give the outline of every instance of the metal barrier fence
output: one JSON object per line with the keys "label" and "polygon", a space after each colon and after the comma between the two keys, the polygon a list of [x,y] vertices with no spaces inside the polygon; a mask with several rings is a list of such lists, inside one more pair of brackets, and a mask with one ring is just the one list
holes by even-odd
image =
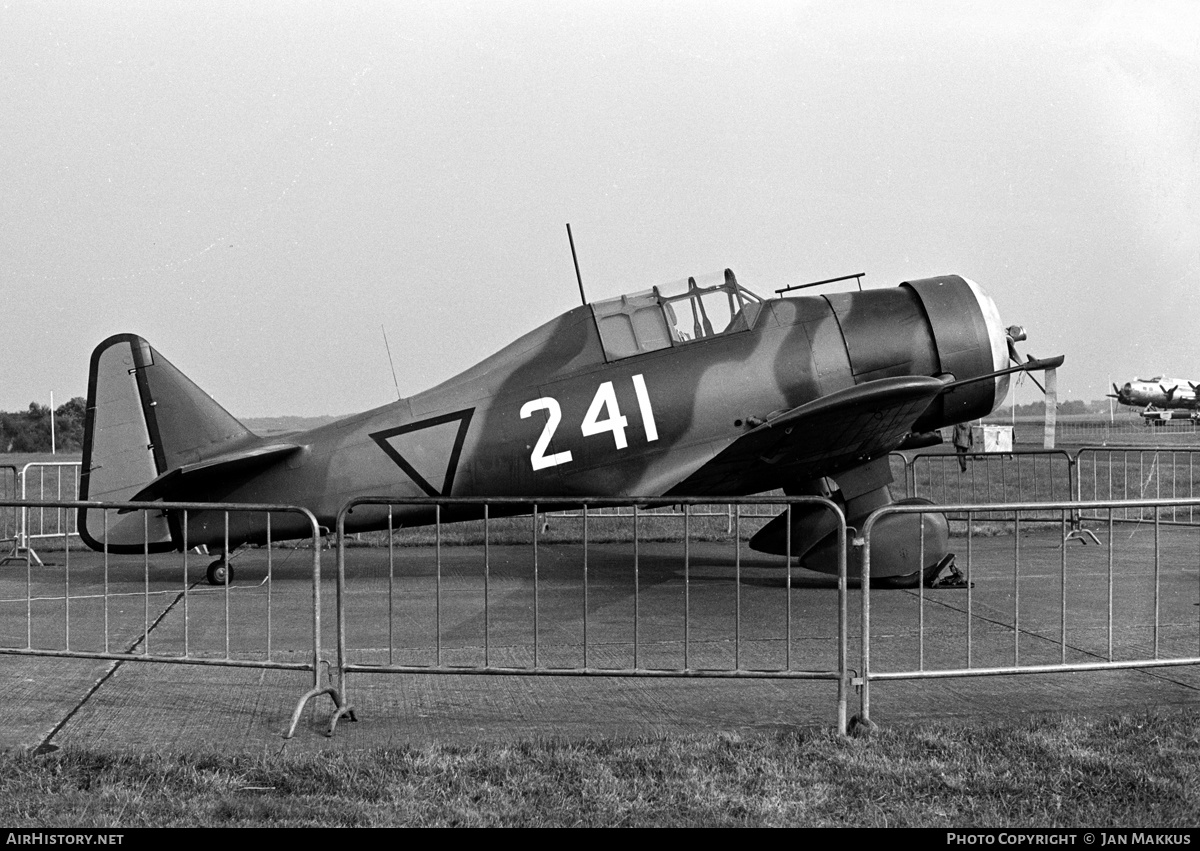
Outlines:
{"label": "metal barrier fence", "polygon": [[[3,505],[0,509],[0,549],[0,558],[4,558],[5,552],[16,555],[19,542],[19,509],[13,506]],[[18,471],[15,465],[0,465],[0,502],[16,500],[19,495],[19,478]]]}
{"label": "metal barrier fence", "polygon": [[[869,725],[871,681],[1200,665],[1200,623],[1194,603],[1200,559],[1200,530],[1164,524],[1158,518],[1166,510],[1200,508],[1200,499],[1123,501],[887,506],[872,513],[854,544],[862,559],[862,638],[860,718]],[[873,527],[887,515],[932,512],[962,514],[966,521],[965,597],[960,606],[943,598],[932,605],[924,587],[918,588],[911,627],[907,632],[895,621],[888,622],[886,643],[871,631],[870,546]],[[1076,514],[1104,518],[1105,547],[1071,548],[1061,542],[1036,548],[1023,540],[1028,532],[1052,527],[1046,542],[1065,534]],[[1113,534],[1119,511],[1144,508],[1152,518],[1141,535]],[[1058,513],[1057,524],[1042,521],[1048,509]]]}
{"label": "metal barrier fence", "polygon": [[[312,688],[299,699],[284,737],[291,738],[307,701],[328,693],[337,707],[344,705],[335,687],[322,683],[320,530],[314,516],[304,508],[279,505],[169,502],[29,501],[4,500],[0,505],[24,509],[96,510],[101,552],[82,551],[64,531],[53,550],[56,562],[37,562],[28,550],[22,564],[0,566],[0,654],[279,669],[312,672]],[[201,514],[219,514],[224,528],[225,552],[229,552],[231,514],[236,523],[250,515],[265,515],[266,541],[256,550],[244,549],[238,559],[239,583],[231,585],[227,571],[222,586],[201,584],[207,573],[202,563],[212,559],[188,550],[187,528]],[[153,553],[149,544],[138,544],[141,553],[109,553],[110,531],[120,522],[128,539],[131,512],[140,512],[143,542],[154,539],[151,524],[162,524],[162,512],[174,512],[184,533],[182,553]],[[308,543],[311,561],[306,582],[279,582],[279,569],[296,549],[284,555],[273,546],[272,518],[280,514],[300,516],[291,525],[310,529]],[[312,620],[274,617],[279,606],[312,610]]]}
{"label": "metal barrier fence", "polygon": [[[620,503],[614,499],[359,498],[345,505],[337,515],[338,569],[338,683],[344,704],[330,721],[331,736],[341,716],[353,716],[348,683],[351,674],[405,673],[556,676],[739,678],[831,680],[837,683],[838,730],[845,732],[848,688],[847,650],[846,529],[844,517],[832,502],[812,497],[736,499],[732,540],[723,535],[723,518],[693,516],[692,511],[731,500],[646,499],[628,516],[595,513]],[[756,599],[756,618],[749,624],[742,617],[744,591],[741,579],[744,530],[740,511],[784,500],[786,511],[830,512],[829,529],[838,569],[836,626],[837,642],[806,640],[805,669],[797,668],[791,594],[766,595],[766,602]],[[348,565],[347,515],[386,527],[386,548],[382,553],[357,550],[354,566]],[[546,512],[579,511],[566,543],[548,549],[542,542]],[[597,540],[607,538],[625,547],[615,568],[612,554],[588,560]],[[399,528],[396,509],[422,512],[433,528]],[[693,582],[697,558],[710,564],[718,547],[720,571]],[[654,506],[683,505],[680,516],[653,515]],[[778,564],[791,585],[792,560],[780,555]],[[417,535],[424,548],[404,547]],[[450,518],[460,522],[449,532],[442,523]],[[518,543],[498,558],[498,546]],[[555,528],[567,518],[555,512]]]}
{"label": "metal barrier fence", "polygon": [[[31,462],[24,465],[20,473],[20,499],[26,503],[37,502],[51,502],[79,499],[81,461],[65,462]],[[43,541],[77,533],[75,512],[57,508],[38,508],[28,507],[20,510],[18,540],[16,554],[28,552],[35,561],[39,560],[36,548]]]}
{"label": "metal barrier fence", "polygon": [[909,458],[901,452],[894,451],[889,454],[889,469],[893,479],[893,483],[890,488],[894,498],[898,498],[902,496],[913,497],[913,488],[910,482]]}
{"label": "metal barrier fence", "polygon": [[[923,498],[940,505],[999,503],[1003,502],[1120,501],[1148,499],[1188,499],[1200,497],[1200,447],[1118,445],[1081,447],[1073,453],[1063,450],[1027,450],[1008,453],[969,453],[961,456],[947,453],[920,453],[909,457],[893,452],[890,460],[895,481],[903,483],[904,496]],[[1200,525],[1200,512],[1187,505],[1162,509],[1161,521],[1180,525]],[[1142,522],[1152,519],[1151,509],[1126,506],[1114,513],[1114,519],[1121,522]],[[1106,519],[1107,515],[1076,514],[1072,527],[1078,534],[1081,522]],[[1052,520],[1055,513],[1049,508],[1045,517]]]}
{"label": "metal barrier fence", "polygon": [[78,500],[81,469],[81,461],[64,461],[42,462],[28,462],[21,468],[20,477],[21,498],[30,501]]}
{"label": "metal barrier fence", "polygon": [[[1077,474],[1077,498],[1081,500],[1152,499],[1191,499],[1200,497],[1200,448],[1174,447],[1147,447],[1122,445],[1082,447],[1076,454]],[[1157,517],[1163,522],[1175,524],[1200,525],[1200,513],[1194,505],[1172,506],[1160,512],[1128,505],[1116,513],[1116,520],[1143,522]],[[1083,514],[1083,519],[1104,519],[1100,516]]]}
{"label": "metal barrier fence", "polygon": [[1000,453],[920,453],[910,457],[905,466],[906,496],[923,498],[940,505],[950,505],[970,503],[1045,502],[1071,500],[1077,495],[1074,480],[1075,460],[1067,451],[1051,449]]}
{"label": "metal barrier fence", "polygon": [[31,502],[51,502],[78,499],[81,462],[29,462],[19,469],[14,465],[0,466],[0,501],[20,501],[26,505],[7,504],[0,507],[0,545],[5,546],[5,554],[0,555],[0,564],[28,555],[34,562],[41,563],[33,543],[76,533],[74,513],[60,508],[32,507]]}
{"label": "metal barrier fence", "polygon": [[[1190,443],[1196,440],[1198,432],[1196,421],[1176,418],[1169,422],[1153,421],[1153,425],[1143,420],[1139,416],[1137,420],[1126,419],[1112,423],[1096,422],[1078,422],[1064,421],[1060,416],[1056,425],[1056,442],[1071,444],[1094,444],[1112,441],[1129,443],[1143,440],[1160,444],[1169,442]],[[1027,426],[1018,422],[1017,431],[1017,440],[1027,435],[1035,442],[1041,442],[1044,429],[1043,423]]]}
{"label": "metal barrier fence", "polygon": [[[688,512],[691,517],[720,517],[727,521],[727,533],[732,534],[735,515],[744,518],[773,518],[786,509],[786,503],[777,500],[766,503],[740,506],[735,503],[715,503],[696,506],[696,510]],[[683,517],[685,507],[678,501],[652,508],[640,508],[624,503],[610,507],[600,507],[589,511],[592,517],[610,516],[631,518],[637,512],[642,516],[662,516]],[[545,513],[547,523],[552,522],[555,517],[582,517],[582,509],[572,509]]]}

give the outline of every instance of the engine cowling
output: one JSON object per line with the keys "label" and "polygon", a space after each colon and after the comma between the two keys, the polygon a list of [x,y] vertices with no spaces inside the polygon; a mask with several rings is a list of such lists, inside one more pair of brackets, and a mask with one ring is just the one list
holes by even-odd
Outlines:
{"label": "engine cowling", "polygon": [[[958,381],[982,376],[1008,366],[1008,335],[994,302],[976,283],[954,274],[906,282],[895,288],[833,294],[825,296],[838,322],[855,383],[896,376],[913,375],[949,376]],[[913,432],[925,432],[987,415],[1002,403],[1008,392],[1008,375],[953,388],[934,401],[914,426]]]}

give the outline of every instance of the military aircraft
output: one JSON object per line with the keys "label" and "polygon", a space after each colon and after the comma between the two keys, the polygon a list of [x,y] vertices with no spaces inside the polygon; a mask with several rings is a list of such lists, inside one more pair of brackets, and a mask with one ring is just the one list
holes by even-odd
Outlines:
{"label": "military aircraft", "polygon": [[1149,379],[1136,378],[1120,387],[1113,383],[1113,392],[1107,396],[1115,399],[1121,404],[1134,407],[1144,407],[1143,415],[1173,410],[1200,410],[1200,400],[1197,393],[1198,384],[1188,381],[1157,376]]}
{"label": "military aircraft", "polygon": [[[253,434],[141,337],[122,333],[102,341],[91,356],[80,494],[86,500],[266,503],[304,506],[330,528],[341,506],[354,497],[492,496],[641,498],[666,496],[731,497],[769,492],[828,495],[842,505],[852,526],[889,501],[889,451],[936,442],[935,429],[987,415],[1005,399],[1010,372],[1055,368],[1063,357],[1021,362],[1013,341],[1025,338],[1019,326],[1005,328],[993,300],[975,283],[955,275],[908,281],[896,287],[763,299],[726,271],[581,305],[537,328],[459,375],[416,395],[303,432],[264,437]],[[89,547],[121,553],[162,552],[203,544],[220,553],[207,572],[210,583],[229,581],[228,557],[236,546],[266,540],[263,518],[247,513],[229,517],[228,540],[222,512],[196,510],[180,513],[103,515],[99,509],[80,509],[77,528]],[[941,568],[947,554],[944,516],[898,515],[875,531],[882,553],[872,555],[873,575],[905,581]],[[793,555],[807,568],[836,571],[834,527],[827,512],[793,510],[789,537],[784,514],[767,524],[750,543],[757,550]],[[388,527],[387,507],[359,506],[346,520],[349,533]],[[432,506],[399,506],[392,515],[401,526],[434,522]],[[272,517],[271,540],[308,535],[300,518]],[[477,518],[479,507],[447,507],[442,520]],[[918,534],[928,563],[916,563]]]}

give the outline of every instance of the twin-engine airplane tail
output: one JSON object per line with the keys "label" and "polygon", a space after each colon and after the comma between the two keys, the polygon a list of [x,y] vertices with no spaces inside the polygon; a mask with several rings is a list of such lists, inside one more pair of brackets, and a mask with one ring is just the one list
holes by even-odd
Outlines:
{"label": "twin-engine airplane tail", "polygon": [[[118,502],[160,499],[220,500],[220,480],[237,471],[269,463],[299,448],[289,444],[268,444],[251,432],[140,337],[121,333],[102,342],[93,353],[90,367],[80,491],[80,499]],[[140,512],[118,513],[81,509],[78,528],[88,546],[113,552],[162,552],[182,548],[185,539],[176,516]]]}

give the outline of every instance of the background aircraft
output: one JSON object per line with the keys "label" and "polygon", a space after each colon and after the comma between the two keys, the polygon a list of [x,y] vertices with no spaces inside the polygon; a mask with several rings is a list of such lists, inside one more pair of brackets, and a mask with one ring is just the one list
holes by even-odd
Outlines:
{"label": "background aircraft", "polygon": [[1113,383],[1114,393],[1107,395],[1124,405],[1146,408],[1146,412],[1157,410],[1196,410],[1200,408],[1197,391],[1198,385],[1190,381],[1159,376],[1150,379],[1137,378],[1119,387]]}
{"label": "background aircraft", "polygon": [[[347,499],[363,496],[494,496],[571,497],[736,496],[774,491],[828,495],[842,505],[852,526],[890,500],[888,452],[903,446],[935,443],[934,429],[987,415],[1006,398],[1009,372],[1056,367],[1063,358],[1020,363],[1013,344],[1025,332],[1003,326],[994,302],[974,283],[956,275],[915,280],[890,288],[764,300],[740,285],[731,271],[575,307],[457,376],[417,395],[302,433],[256,437],[143,339],[133,334],[119,334],[100,343],[91,356],[81,496],[90,500],[257,502],[305,506],[328,528]],[[225,538],[224,516],[218,512],[188,511],[186,538],[180,513],[111,515],[81,509],[79,531],[90,547],[117,552],[168,551],[203,544],[222,551]],[[872,575],[907,581],[940,568],[946,557],[946,520],[936,515],[893,517],[888,530],[877,526]],[[807,568],[834,570],[833,529],[827,511],[793,511],[790,550]],[[266,540],[261,516],[230,516],[229,547]],[[764,552],[784,553],[788,537],[783,514],[758,532],[750,545]],[[351,533],[387,527],[387,508],[362,506],[348,517]],[[433,522],[431,506],[398,507],[393,516],[404,526]],[[274,517],[272,539],[307,535],[298,517]],[[228,551],[209,567],[209,580],[217,584],[228,576]],[[443,509],[446,521],[479,516],[478,509]],[[924,522],[926,564],[917,564],[915,542]]]}

